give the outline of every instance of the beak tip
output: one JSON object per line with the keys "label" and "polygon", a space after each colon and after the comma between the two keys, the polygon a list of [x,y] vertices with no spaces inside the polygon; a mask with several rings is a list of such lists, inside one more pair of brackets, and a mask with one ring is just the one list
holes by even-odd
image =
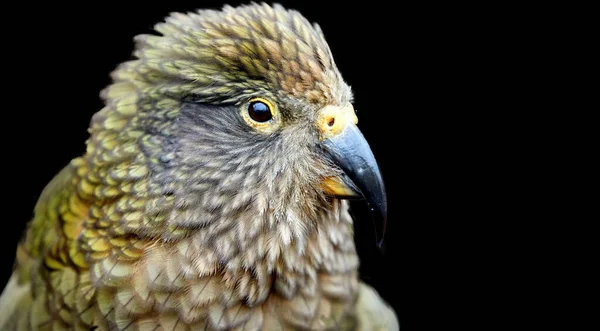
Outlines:
{"label": "beak tip", "polygon": [[371,210],[375,228],[376,241],[376,245],[381,253],[384,254],[384,238],[386,230],[387,220],[387,205],[384,198],[381,202],[377,203],[370,207]]}
{"label": "beak tip", "polygon": [[378,240],[376,244],[377,247],[382,254],[385,253],[384,241],[383,237],[382,239]]}

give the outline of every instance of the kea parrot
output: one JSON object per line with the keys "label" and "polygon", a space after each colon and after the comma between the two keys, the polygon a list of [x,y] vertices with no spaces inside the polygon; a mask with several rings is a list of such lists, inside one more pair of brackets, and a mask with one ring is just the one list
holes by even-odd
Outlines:
{"label": "kea parrot", "polygon": [[184,13],[172,13],[154,28],[159,33],[135,36],[134,59],[119,65],[111,75],[111,84],[100,93],[105,106],[92,116],[85,154],[72,160],[42,191],[24,236],[17,247],[14,271],[0,298],[0,330],[399,330],[396,314],[372,287],[360,281],[348,198],[365,198],[383,229],[387,211],[385,188],[375,157],[357,125],[351,88],[342,78],[321,29],[299,13],[279,5],[253,4]]}

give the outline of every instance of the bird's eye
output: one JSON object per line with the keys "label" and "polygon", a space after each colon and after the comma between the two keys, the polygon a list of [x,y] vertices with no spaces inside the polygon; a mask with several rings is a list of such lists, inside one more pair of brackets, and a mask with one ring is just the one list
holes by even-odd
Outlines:
{"label": "bird's eye", "polygon": [[279,113],[279,108],[269,99],[262,97],[254,97],[240,105],[240,115],[250,127],[261,133],[269,134],[274,132],[281,126],[281,116]]}
{"label": "bird's eye", "polygon": [[273,115],[270,106],[266,103],[262,101],[253,101],[249,103],[248,109],[248,113],[251,119],[257,122],[263,123],[268,121],[272,119]]}

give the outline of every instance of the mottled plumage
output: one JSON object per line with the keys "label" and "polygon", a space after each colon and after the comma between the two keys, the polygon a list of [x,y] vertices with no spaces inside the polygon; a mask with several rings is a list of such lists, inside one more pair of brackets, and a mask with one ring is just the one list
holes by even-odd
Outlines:
{"label": "mottled plumage", "polygon": [[[0,301],[0,325],[3,330],[91,330],[241,330],[377,330],[398,329],[394,314],[371,289],[358,281],[358,262],[347,202],[329,196],[323,188],[322,180],[342,174],[318,143],[325,137],[314,125],[325,106],[348,108],[353,96],[336,67],[321,30],[297,13],[278,6],[252,5],[218,11],[203,10],[187,14],[174,13],[155,28],[163,36],[145,35],[136,37],[136,60],[122,64],[112,75],[114,82],[101,93],[106,106],[93,116],[86,153],[72,161],[43,191],[24,239],[18,248],[16,270]],[[273,118],[268,124],[256,123],[242,116],[250,98],[262,97],[274,103]]]}

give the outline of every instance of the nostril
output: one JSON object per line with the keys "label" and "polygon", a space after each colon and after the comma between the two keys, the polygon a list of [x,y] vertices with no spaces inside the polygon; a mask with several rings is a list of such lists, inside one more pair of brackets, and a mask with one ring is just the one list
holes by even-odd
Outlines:
{"label": "nostril", "polygon": [[333,126],[335,123],[335,118],[333,117],[331,117],[328,122],[328,126],[330,127],[334,127]]}

